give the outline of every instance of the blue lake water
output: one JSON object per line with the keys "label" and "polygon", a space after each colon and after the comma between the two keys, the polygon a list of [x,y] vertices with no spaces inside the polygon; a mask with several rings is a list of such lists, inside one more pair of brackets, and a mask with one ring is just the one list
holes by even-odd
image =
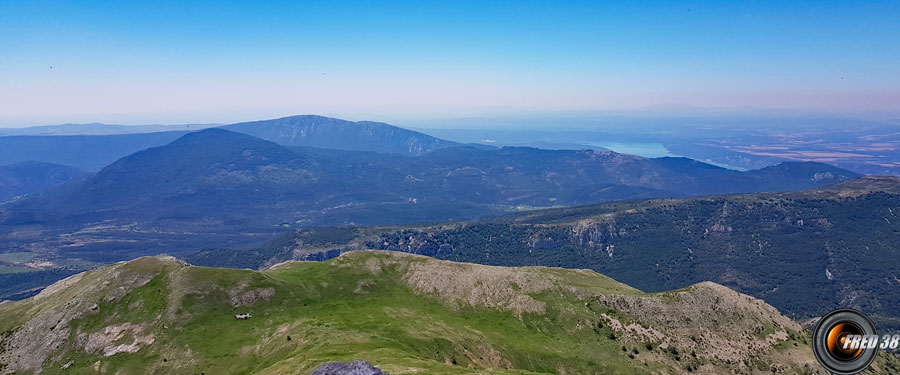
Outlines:
{"label": "blue lake water", "polygon": [[600,147],[619,153],[631,154],[651,158],[670,156],[677,156],[670,153],[662,144],[656,143],[626,142],[591,142],[586,144],[589,146]]}

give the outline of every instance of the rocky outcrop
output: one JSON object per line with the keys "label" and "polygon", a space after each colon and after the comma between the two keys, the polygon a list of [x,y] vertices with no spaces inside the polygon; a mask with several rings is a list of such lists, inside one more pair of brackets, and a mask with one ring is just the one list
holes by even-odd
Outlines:
{"label": "rocky outcrop", "polygon": [[[40,373],[42,365],[64,345],[71,335],[70,322],[99,311],[98,303],[117,301],[131,291],[144,285],[168,268],[182,267],[187,264],[170,256],[141,257],[128,263],[123,262],[67,278],[52,285],[33,298],[8,304],[3,308],[17,311],[20,318],[27,319],[22,325],[6,334],[0,341],[0,374],[21,373]],[[154,336],[143,333],[143,327],[128,325],[110,327],[101,333],[90,335],[84,335],[77,332],[78,340],[86,350],[100,352],[107,356],[120,352],[133,352],[154,341]],[[117,342],[125,333],[134,340],[125,344]]]}
{"label": "rocky outcrop", "polygon": [[311,373],[314,375],[388,375],[388,373],[383,372],[377,367],[372,366],[369,362],[360,360],[349,362],[350,363],[338,362],[333,362],[324,364]]}

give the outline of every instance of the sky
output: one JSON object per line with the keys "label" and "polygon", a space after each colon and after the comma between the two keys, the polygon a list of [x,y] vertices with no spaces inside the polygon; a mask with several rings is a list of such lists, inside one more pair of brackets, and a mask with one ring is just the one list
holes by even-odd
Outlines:
{"label": "sky", "polygon": [[10,127],[71,122],[98,122],[132,124],[169,123],[224,123],[311,113],[357,120],[407,121],[486,116],[623,111],[630,113],[703,110],[788,111],[845,115],[900,114],[900,1],[637,1],[508,1],[56,1],[0,0],[0,126]]}

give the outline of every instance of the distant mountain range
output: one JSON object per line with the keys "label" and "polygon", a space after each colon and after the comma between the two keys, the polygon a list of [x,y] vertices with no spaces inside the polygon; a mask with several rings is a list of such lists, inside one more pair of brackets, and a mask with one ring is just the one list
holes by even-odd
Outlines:
{"label": "distant mountain range", "polygon": [[[134,126],[95,124],[68,124],[17,129],[0,129],[0,165],[31,161],[46,162],[71,166],[88,171],[95,171],[125,156],[147,148],[165,145],[195,129],[209,128],[215,125],[156,125]],[[319,116],[304,115],[276,119],[227,125],[222,128],[251,135],[286,146],[304,146],[407,155],[421,155],[440,148],[463,146],[457,143],[440,139],[421,133],[382,123],[364,121],[355,122]],[[493,147],[477,145],[473,147],[488,148]]]}
{"label": "distant mountain range", "polygon": [[[43,272],[58,275],[114,261],[163,252],[188,255],[205,248],[254,246],[279,233],[300,227],[356,225],[406,225],[414,223],[470,220],[535,208],[603,202],[613,200],[745,192],[794,190],[820,186],[855,177],[854,173],[818,163],[789,163],[750,172],[737,172],[682,158],[650,159],[604,151],[554,151],[529,148],[481,149],[463,146],[443,148],[418,156],[280,145],[251,136],[222,129],[214,128],[185,134],[169,144],[135,152],[86,177],[30,197],[0,205],[0,248],[37,255],[45,271],[0,275],[0,297],[18,294],[54,279]],[[66,267],[67,272],[57,272],[54,267]],[[160,136],[170,136],[174,133],[151,133]],[[35,271],[17,267],[15,271]]]}
{"label": "distant mountain range", "polygon": [[[313,116],[298,116],[234,126],[293,146],[286,146],[222,128],[213,128],[191,133],[173,132],[95,136],[0,136],[0,159],[50,159],[62,164],[87,165],[91,171],[119,153],[133,152],[110,163],[96,173],[49,190],[35,189],[29,197],[0,205],[0,248],[34,255],[44,271],[21,273],[36,270],[14,262],[15,275],[0,274],[0,297],[24,292],[15,285],[41,285],[58,275],[114,261],[163,252],[187,255],[205,248],[250,247],[285,231],[301,227],[357,225],[408,225],[413,223],[473,220],[517,211],[619,200],[748,192],[802,190],[857,177],[851,172],[819,163],[790,163],[742,173],[682,158],[651,159],[605,151],[557,151],[518,147],[507,148],[471,147],[382,124],[349,122]],[[312,144],[331,148],[301,146]]]}
{"label": "distant mountain range", "polygon": [[0,136],[36,136],[53,135],[57,136],[74,135],[114,135],[144,133],[180,131],[194,131],[221,125],[217,124],[196,124],[174,125],[120,125],[97,123],[88,123],[86,124],[71,124],[51,125],[16,128],[0,128]]}
{"label": "distant mountain range", "polygon": [[123,158],[81,182],[8,207],[0,213],[4,224],[116,221],[152,225],[162,222],[189,222],[214,220],[229,228],[272,226],[282,223],[307,222],[314,224],[383,224],[455,219],[470,219],[515,208],[593,203],[621,199],[687,196],[722,193],[799,190],[853,178],[855,173],[816,163],[789,163],[750,172],[737,172],[682,158],[649,159],[610,152],[580,151],[552,151],[527,148],[505,148],[492,151],[461,147],[441,149],[419,157],[305,148],[291,149],[250,136],[221,129],[209,129],[185,135],[165,146],[151,148]]}
{"label": "distant mountain range", "polygon": [[114,162],[120,158],[138,151],[153,147],[165,145],[186,134],[186,132],[158,132],[154,133],[112,135],[52,135],[34,136],[30,135],[16,136],[0,136],[0,165],[11,164],[33,161],[71,166],[86,171],[96,171]]}
{"label": "distant mountain range", "polygon": [[63,184],[79,179],[87,175],[87,173],[71,167],[47,163],[31,162],[24,162],[7,166],[0,166],[0,202],[10,199],[31,194],[40,193]]}
{"label": "distant mountain range", "polygon": [[[18,128],[0,128],[0,137],[13,136],[100,136],[170,132],[188,132],[217,127],[253,136],[287,146],[304,146],[408,155],[421,155],[440,148],[461,146],[461,144],[437,138],[418,132],[379,122],[365,121],[356,122],[314,115],[299,115],[275,119],[240,123],[228,125],[210,124],[164,125],[115,125],[98,123],[53,125]],[[77,143],[89,138],[61,138]],[[113,160],[131,153],[108,152],[117,155]],[[56,139],[58,146],[61,139]],[[118,138],[124,142],[128,142],[122,138]]]}
{"label": "distant mountain range", "polygon": [[594,269],[648,292],[675,289],[703,281],[713,281],[762,299],[795,318],[817,317],[837,307],[855,307],[875,316],[882,330],[900,330],[900,302],[893,293],[900,287],[900,266],[895,261],[900,255],[900,177],[866,177],[803,192],[711,196],[682,199],[656,199],[533,211],[480,222],[398,227],[319,228],[298,231],[256,249],[206,251],[190,258],[196,264],[257,268],[291,259],[323,260],[349,250],[380,249],[416,253],[450,260],[509,266],[537,265]]}
{"label": "distant mountain range", "polygon": [[[719,284],[767,301],[794,319],[813,319],[836,307],[856,307],[872,315],[882,330],[900,330],[900,303],[893,297],[900,286],[897,245],[900,234],[900,178],[867,177],[823,163],[788,162],[743,173],[680,157],[649,158],[598,150],[556,150],[459,144],[381,123],[345,121],[316,116],[297,116],[200,130],[108,135],[0,135],[0,159],[18,163],[0,168],[0,299],[29,299],[0,303],[0,373],[69,368],[132,372],[151,369],[158,372],[236,372],[314,368],[324,361],[362,359],[390,369],[452,372],[463,367],[488,373],[593,371],[647,373],[667,372],[738,373],[809,372],[808,332],[764,303],[723,288]],[[203,266],[267,269],[263,272],[192,267],[171,257],[142,258],[74,276],[35,294],[56,280],[114,262],[161,253],[171,253]],[[234,335],[197,343],[193,333],[210,331],[224,324],[249,328]],[[584,270],[499,268],[490,266],[553,266],[601,271],[640,290]],[[128,360],[104,361],[121,348],[139,348]],[[335,342],[366,358],[331,356]],[[874,370],[889,373],[899,362],[882,356]],[[730,323],[698,326],[697,315]],[[482,264],[458,264],[401,253]],[[391,351],[367,351],[370,340]],[[290,260],[330,260],[322,263],[281,263]],[[189,358],[181,357],[184,345],[194,345]],[[247,312],[257,318],[234,319]]]}

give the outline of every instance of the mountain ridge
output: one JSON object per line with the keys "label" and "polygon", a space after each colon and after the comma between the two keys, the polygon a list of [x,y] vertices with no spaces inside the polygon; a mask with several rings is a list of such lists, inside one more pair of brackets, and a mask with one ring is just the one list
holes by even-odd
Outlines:
{"label": "mountain ridge", "polygon": [[[591,271],[538,267],[509,268],[450,262],[400,252],[350,252],[328,262],[291,262],[264,272],[191,266],[172,257],[145,257],[72,276],[28,300],[0,303],[0,373],[29,372],[58,373],[89,371],[104,373],[260,373],[309,372],[324,363],[364,359],[392,374],[430,373],[439,374],[653,373],[748,374],[795,373],[826,374],[816,364],[809,345],[810,333],[763,302],[712,283],[701,283],[675,291],[649,295]],[[895,357],[880,355],[869,374],[888,373],[899,365]]]}
{"label": "mountain ridge", "polygon": [[[182,257],[203,249],[254,246],[291,229],[330,226],[395,225],[475,220],[517,211],[627,199],[639,199],[764,190],[793,190],[820,186],[856,175],[851,172],[819,164],[784,165],[767,170],[800,169],[777,179],[774,188],[762,172],[736,172],[684,159],[650,159],[604,151],[555,151],[527,148],[479,149],[465,146],[439,149],[420,156],[301,147],[287,147],[248,135],[215,128],[187,134],[168,144],[143,150],[122,158],[89,177],[32,197],[0,205],[0,247],[41,259],[44,267],[16,269],[37,272],[1,277],[11,282],[0,287],[0,296],[22,295],[47,280],[41,272],[67,267],[66,273],[92,266],[165,251]],[[13,283],[21,283],[29,287],[15,290]]]}
{"label": "mountain ridge", "polygon": [[91,172],[99,170],[120,158],[144,149],[168,144],[187,132],[169,132],[107,135],[20,135],[0,136],[0,164],[12,164],[27,161],[37,161],[70,166]]}
{"label": "mountain ridge", "polygon": [[324,260],[346,251],[372,249],[402,251],[452,260],[504,266],[543,265],[592,269],[649,292],[675,289],[701,281],[714,281],[762,299],[798,319],[820,316],[833,308],[852,307],[868,312],[886,329],[900,330],[900,317],[895,314],[900,306],[890,297],[898,269],[885,259],[895,259],[900,209],[900,177],[862,177],[826,187],[799,192],[724,195],[627,201],[530,211],[479,221],[429,225],[302,229],[255,248],[208,250],[189,257],[195,264],[260,268],[288,259]]}
{"label": "mountain ridge", "polygon": [[405,129],[381,122],[365,121],[356,122],[314,115],[296,115],[276,119],[246,122],[222,126],[222,128],[251,135],[286,146],[309,146],[347,150],[392,153],[411,156],[422,155],[440,148],[457,147],[462,144],[437,138],[415,131]]}
{"label": "mountain ridge", "polygon": [[80,135],[110,135],[125,134],[148,133],[172,131],[192,131],[209,127],[218,126],[220,124],[194,124],[172,125],[150,124],[152,125],[124,125],[100,123],[65,123],[67,124],[49,125],[44,125],[16,128],[0,128],[0,136],[57,136]]}
{"label": "mountain ridge", "polygon": [[24,128],[0,129],[0,165],[32,160],[73,166],[88,171],[96,171],[120,158],[144,149],[165,145],[195,129],[220,128],[249,134],[287,146],[310,146],[350,150],[413,155],[420,155],[439,148],[462,146],[460,144],[384,123],[365,121],[356,122],[314,115],[296,115],[282,118],[224,125],[199,124],[185,125],[142,125],[132,126],[100,124],[101,123],[52,125]]}
{"label": "mountain ridge", "polygon": [[[241,206],[241,201],[226,197],[230,191],[246,193],[244,207],[257,203],[270,206],[283,199],[278,205],[287,208],[291,205],[312,209],[343,205],[388,202],[411,207],[416,204],[438,204],[448,199],[464,206],[482,206],[482,216],[490,205],[570,205],[617,199],[756,191],[762,189],[790,190],[807,188],[856,176],[851,172],[816,163],[784,164],[757,171],[737,172],[685,159],[650,159],[604,151],[556,151],[527,148],[505,148],[494,150],[466,148],[446,148],[418,157],[404,157],[354,152],[325,152],[303,149],[292,149],[245,134],[214,128],[187,134],[164,146],[150,148],[122,158],[81,182],[49,194],[44,198],[8,208],[5,221],[15,223],[15,212],[28,212],[31,221],[43,214],[58,216],[96,211],[122,214],[143,201],[154,206],[144,208],[145,214],[152,215],[161,209],[160,200],[180,206],[193,206],[221,198]],[[765,173],[783,169],[803,170],[772,184]],[[296,216],[270,220],[270,224],[295,220]],[[828,176],[820,181],[811,177],[819,175]]]}
{"label": "mountain ridge", "polygon": [[25,161],[10,165],[0,166],[0,202],[17,197],[44,192],[58,186],[86,177],[88,174],[76,168],[57,164],[31,161]]}

